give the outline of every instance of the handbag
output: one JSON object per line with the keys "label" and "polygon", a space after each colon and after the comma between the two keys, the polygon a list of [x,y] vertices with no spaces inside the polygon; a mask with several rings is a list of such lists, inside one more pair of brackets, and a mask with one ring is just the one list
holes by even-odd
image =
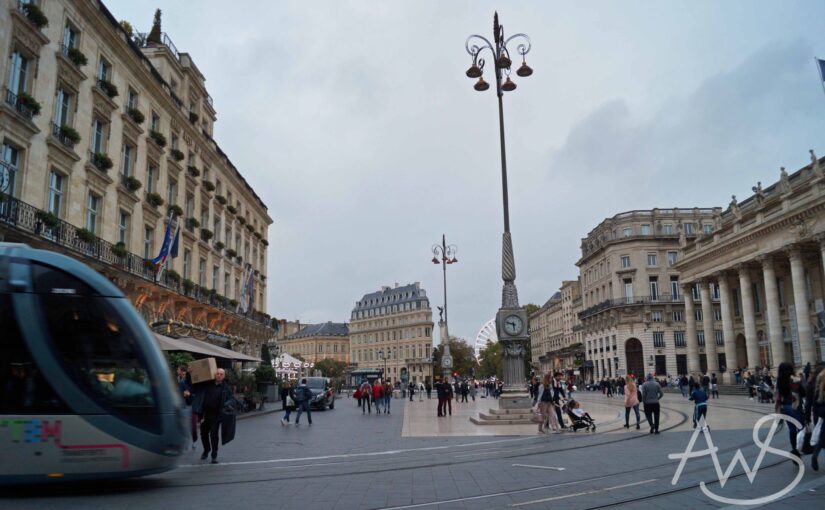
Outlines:
{"label": "handbag", "polygon": [[817,446],[819,442],[819,439],[821,436],[823,421],[825,421],[825,418],[819,418],[816,423],[813,429],[812,434],[810,441],[810,445],[813,447]]}
{"label": "handbag", "polygon": [[295,403],[291,396],[288,395],[285,400],[285,403],[286,407],[295,407]]}
{"label": "handbag", "polygon": [[804,428],[798,432],[796,436],[796,450],[802,450],[804,446],[805,442],[805,438],[806,432],[805,428]]}
{"label": "handbag", "polygon": [[532,422],[537,424],[545,422],[544,421],[544,416],[539,412],[538,408],[534,408],[533,411],[533,415],[531,416],[531,420]]}

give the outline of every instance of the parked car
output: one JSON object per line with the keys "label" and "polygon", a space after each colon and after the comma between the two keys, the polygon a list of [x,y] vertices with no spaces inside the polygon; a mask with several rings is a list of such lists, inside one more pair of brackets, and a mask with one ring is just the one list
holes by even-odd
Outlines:
{"label": "parked car", "polygon": [[311,408],[316,409],[334,409],[335,397],[334,393],[331,388],[330,379],[325,377],[307,377],[307,386],[313,394],[310,403]]}

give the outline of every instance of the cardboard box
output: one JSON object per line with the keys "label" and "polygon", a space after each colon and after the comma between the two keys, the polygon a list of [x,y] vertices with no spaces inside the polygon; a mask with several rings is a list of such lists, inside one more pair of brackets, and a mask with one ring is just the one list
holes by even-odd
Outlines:
{"label": "cardboard box", "polygon": [[217,368],[215,359],[211,357],[193,361],[188,364],[189,371],[193,384],[195,384],[207,381],[214,380]]}

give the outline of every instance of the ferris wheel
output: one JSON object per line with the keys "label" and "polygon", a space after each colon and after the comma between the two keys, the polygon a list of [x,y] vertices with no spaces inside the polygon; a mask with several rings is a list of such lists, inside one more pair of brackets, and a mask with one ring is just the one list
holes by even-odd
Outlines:
{"label": "ferris wheel", "polygon": [[494,318],[485,323],[477,333],[475,341],[475,356],[478,360],[479,358],[481,350],[489,343],[498,341],[496,330],[496,322]]}

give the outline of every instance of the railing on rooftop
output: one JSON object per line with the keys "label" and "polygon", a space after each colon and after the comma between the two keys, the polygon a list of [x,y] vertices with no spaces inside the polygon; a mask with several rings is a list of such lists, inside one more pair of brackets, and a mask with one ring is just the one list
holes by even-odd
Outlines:
{"label": "railing on rooftop", "polygon": [[[189,287],[178,277],[170,277],[168,270],[163,272],[160,279],[156,281],[156,270],[149,260],[129,252],[122,253],[121,248],[107,241],[96,237],[91,240],[86,240],[77,235],[81,229],[59,218],[53,227],[47,226],[39,216],[40,210],[32,205],[10,196],[0,194],[0,225],[26,232],[58,245],[73,252],[117,268],[134,276],[147,280],[204,304],[233,313],[237,313],[235,308],[229,304],[229,298],[220,299],[216,293],[205,287],[196,284]],[[245,318],[271,328],[272,319],[268,314],[253,310],[246,314]]]}
{"label": "railing on rooftop", "polygon": [[[166,32],[162,32],[161,35],[160,45],[166,46],[172,53],[179,62],[181,60],[180,53]],[[148,41],[149,33],[135,33],[132,40],[141,48],[156,46],[159,43]]]}

